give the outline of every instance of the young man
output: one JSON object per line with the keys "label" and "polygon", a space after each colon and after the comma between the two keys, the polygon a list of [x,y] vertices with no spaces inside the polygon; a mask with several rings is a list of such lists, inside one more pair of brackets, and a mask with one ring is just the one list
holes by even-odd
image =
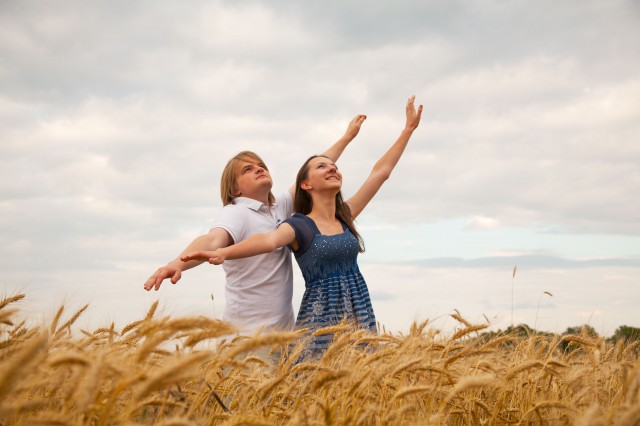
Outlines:
{"label": "young man", "polygon": [[[188,245],[178,257],[156,271],[144,284],[144,290],[159,289],[163,281],[169,278],[174,285],[180,280],[183,271],[199,265],[204,262],[196,260],[184,262],[179,259],[182,255],[196,251],[210,251],[237,243],[256,233],[265,233],[274,230],[282,220],[289,218],[293,212],[294,185],[286,192],[276,197],[271,192],[273,183],[267,167],[257,154],[247,151],[243,151],[230,160],[224,169],[221,180],[221,195],[224,207],[220,216],[214,223],[209,233],[199,236]],[[226,278],[225,292],[226,306],[223,319],[235,325],[241,334],[252,334],[260,329],[287,330],[294,328],[294,316],[292,304],[293,282],[291,257],[287,249],[283,247],[273,252],[249,258],[225,262],[224,267]],[[366,116],[358,115],[350,123],[344,135],[323,154],[336,162],[346,147],[357,135]]]}

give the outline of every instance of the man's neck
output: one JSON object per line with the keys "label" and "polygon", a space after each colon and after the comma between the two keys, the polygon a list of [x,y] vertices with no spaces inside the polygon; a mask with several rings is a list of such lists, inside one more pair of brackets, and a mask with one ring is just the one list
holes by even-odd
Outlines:
{"label": "man's neck", "polygon": [[241,196],[255,200],[260,202],[266,206],[270,206],[269,202],[269,198],[268,193],[263,196],[261,195],[239,195]]}

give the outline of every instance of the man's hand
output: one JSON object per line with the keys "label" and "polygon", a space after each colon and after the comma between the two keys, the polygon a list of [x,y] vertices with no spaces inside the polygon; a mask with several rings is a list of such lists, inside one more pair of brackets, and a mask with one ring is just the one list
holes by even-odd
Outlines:
{"label": "man's hand", "polygon": [[[181,273],[199,265],[204,261],[208,261],[208,257],[200,260],[196,259],[192,262],[187,263],[177,259],[170,262],[167,265],[160,268],[145,282],[144,289],[148,291],[152,289],[158,290],[165,279],[170,278],[172,283],[175,284],[181,279]],[[228,246],[234,242],[228,232],[222,228],[214,228],[208,233],[200,236],[193,240],[182,253],[181,257],[186,253],[209,250],[207,251],[213,251],[218,248]]]}
{"label": "man's hand", "polygon": [[149,291],[152,289],[158,290],[165,279],[170,278],[171,284],[176,284],[180,280],[182,271],[171,262],[165,266],[161,267],[145,282],[144,287],[145,290]]}

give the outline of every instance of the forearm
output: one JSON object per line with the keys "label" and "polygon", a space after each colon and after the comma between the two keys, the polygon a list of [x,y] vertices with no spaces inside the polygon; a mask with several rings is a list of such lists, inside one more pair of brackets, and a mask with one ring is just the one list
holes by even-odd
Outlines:
{"label": "forearm", "polygon": [[[181,261],[180,258],[186,254],[196,251],[203,250],[207,250],[211,245],[207,242],[208,239],[206,235],[201,235],[191,242],[180,254],[177,258],[168,263],[168,266],[172,266],[178,270],[183,271],[190,269],[199,265],[204,262],[200,260],[193,260],[186,262]],[[211,248],[211,250],[215,250],[215,248]]]}
{"label": "forearm", "polygon": [[348,145],[354,138],[344,135],[322,154],[324,156],[330,159],[334,162],[338,160]]}
{"label": "forearm", "polygon": [[398,162],[406,147],[414,131],[419,125],[423,108],[421,104],[416,110],[414,103],[416,96],[411,96],[407,102],[406,109],[406,120],[405,127],[396,141],[392,146],[379,160],[374,167],[372,174],[377,176],[385,180],[388,179],[392,171]]}
{"label": "forearm", "polygon": [[182,261],[181,258],[190,253],[201,251],[211,251],[228,246],[231,242],[230,238],[226,232],[220,228],[216,228],[209,233],[200,236],[193,240],[181,253],[176,259],[172,260],[169,264],[182,271],[190,269],[203,263],[203,260],[196,260]]}
{"label": "forearm", "polygon": [[219,250],[225,259],[238,259],[250,257],[271,252],[277,248],[269,234],[255,234],[239,243],[228,246]]}
{"label": "forearm", "polygon": [[415,129],[405,128],[392,146],[387,151],[376,163],[373,168],[371,174],[380,175],[381,179],[385,180],[388,179],[403,153]]}
{"label": "forearm", "polygon": [[352,119],[342,137],[323,153],[324,156],[330,159],[334,162],[338,160],[348,145],[358,134],[363,123],[366,119],[366,115],[362,114],[359,114]]}

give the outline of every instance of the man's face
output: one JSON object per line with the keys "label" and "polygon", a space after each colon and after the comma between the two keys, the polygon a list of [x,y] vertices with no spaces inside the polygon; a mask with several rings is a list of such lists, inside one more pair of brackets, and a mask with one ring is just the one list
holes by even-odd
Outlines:
{"label": "man's face", "polygon": [[240,165],[237,180],[237,186],[235,196],[240,196],[252,198],[260,198],[269,193],[273,183],[270,174],[263,163],[250,161],[240,161]]}

